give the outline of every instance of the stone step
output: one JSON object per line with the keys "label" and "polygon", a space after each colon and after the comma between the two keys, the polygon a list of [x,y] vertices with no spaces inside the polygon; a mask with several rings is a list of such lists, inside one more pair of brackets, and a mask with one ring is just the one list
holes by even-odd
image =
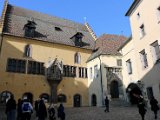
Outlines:
{"label": "stone step", "polygon": [[127,106],[125,107],[130,106],[130,104],[124,100],[120,99],[113,99],[110,101],[110,105],[113,106],[118,107],[123,106]]}

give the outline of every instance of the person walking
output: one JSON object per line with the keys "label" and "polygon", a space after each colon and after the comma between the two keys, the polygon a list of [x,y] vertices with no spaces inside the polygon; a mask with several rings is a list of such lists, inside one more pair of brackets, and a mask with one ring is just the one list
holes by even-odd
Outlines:
{"label": "person walking", "polygon": [[22,100],[20,99],[18,99],[17,110],[17,120],[22,120]]}
{"label": "person walking", "polygon": [[13,95],[11,95],[9,100],[7,101],[6,106],[6,111],[5,112],[7,116],[7,120],[16,120],[16,102]]}
{"label": "person walking", "polygon": [[109,100],[107,96],[106,95],[105,102],[105,110],[103,111],[107,112],[105,111],[109,112]]}
{"label": "person walking", "polygon": [[45,120],[45,119],[47,116],[47,110],[43,100],[42,99],[39,101],[38,114],[38,120]]}
{"label": "person walking", "polygon": [[150,100],[151,109],[154,113],[155,117],[156,120],[157,118],[157,113],[159,109],[158,102],[154,97],[154,95]]}
{"label": "person walking", "polygon": [[65,116],[64,107],[62,103],[61,103],[58,108],[58,118],[60,118],[60,120],[65,120]]}
{"label": "person walking", "polygon": [[40,99],[39,99],[35,101],[35,107],[36,117],[38,117],[38,113],[39,103]]}
{"label": "person walking", "polygon": [[144,100],[142,96],[139,96],[138,99],[138,106],[137,104],[139,111],[140,116],[141,114],[142,120],[146,119],[145,118],[145,116],[147,109],[146,111],[145,104]]}
{"label": "person walking", "polygon": [[30,120],[31,119],[31,115],[33,112],[33,108],[31,104],[27,98],[24,98],[22,105],[22,120]]}
{"label": "person walking", "polygon": [[49,120],[56,120],[55,113],[55,111],[53,103],[49,106],[48,110],[49,116]]}

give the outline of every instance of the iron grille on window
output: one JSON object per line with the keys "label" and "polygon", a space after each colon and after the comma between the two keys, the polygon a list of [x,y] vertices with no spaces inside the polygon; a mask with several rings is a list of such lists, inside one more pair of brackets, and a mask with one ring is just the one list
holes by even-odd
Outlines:
{"label": "iron grille on window", "polygon": [[28,72],[26,73],[31,74],[39,74],[44,75],[44,63],[33,61],[28,61]]}
{"label": "iron grille on window", "polygon": [[76,77],[76,67],[74,66],[64,65],[63,68],[63,76],[66,77]]}
{"label": "iron grille on window", "polygon": [[17,59],[8,58],[7,67],[7,72],[12,72],[21,73],[25,73],[26,63],[26,61],[25,60],[21,60]]}

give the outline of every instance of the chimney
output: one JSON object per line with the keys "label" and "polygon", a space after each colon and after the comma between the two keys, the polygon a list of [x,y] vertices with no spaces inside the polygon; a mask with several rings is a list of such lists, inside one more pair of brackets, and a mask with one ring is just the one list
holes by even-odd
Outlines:
{"label": "chimney", "polygon": [[96,35],[87,22],[86,21],[85,25],[90,33],[96,42],[97,39],[97,36]]}
{"label": "chimney", "polygon": [[8,0],[5,0],[3,8],[2,15],[0,19],[0,35],[3,31],[3,29],[5,17],[7,9],[8,4]]}

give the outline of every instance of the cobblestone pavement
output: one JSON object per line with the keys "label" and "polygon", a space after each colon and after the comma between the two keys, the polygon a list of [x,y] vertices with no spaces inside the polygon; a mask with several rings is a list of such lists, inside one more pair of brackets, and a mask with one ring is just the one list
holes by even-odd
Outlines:
{"label": "cobblestone pavement", "polygon": [[[111,106],[109,114],[104,112],[104,107],[81,107],[79,108],[65,108],[66,116],[66,120],[141,120],[141,118],[139,114],[138,115],[138,111],[137,107],[112,107]],[[150,111],[150,109],[148,109],[145,118],[145,120],[154,120],[154,117],[153,112]],[[4,108],[1,107],[0,110],[0,120],[6,120],[6,117],[4,113]],[[35,114],[32,115],[32,120],[35,120]],[[160,111],[158,114],[158,119],[156,120],[160,120]]]}

